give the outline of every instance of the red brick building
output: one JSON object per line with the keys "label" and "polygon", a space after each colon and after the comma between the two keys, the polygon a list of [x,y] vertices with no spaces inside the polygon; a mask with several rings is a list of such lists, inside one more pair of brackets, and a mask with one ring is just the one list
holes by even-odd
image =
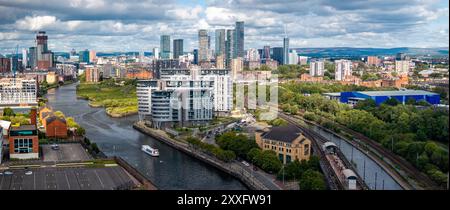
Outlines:
{"label": "red brick building", "polygon": [[3,73],[7,73],[11,72],[11,60],[8,58],[6,58],[0,57],[0,74]]}
{"label": "red brick building", "polygon": [[65,119],[63,118],[58,117],[54,115],[53,115],[43,119],[45,120],[45,124],[46,136],[50,138],[67,138],[67,124]]}
{"label": "red brick building", "polygon": [[38,135],[37,130],[35,125],[23,125],[18,127],[11,127],[9,134],[9,150],[11,159],[35,159],[39,158],[39,146]]}

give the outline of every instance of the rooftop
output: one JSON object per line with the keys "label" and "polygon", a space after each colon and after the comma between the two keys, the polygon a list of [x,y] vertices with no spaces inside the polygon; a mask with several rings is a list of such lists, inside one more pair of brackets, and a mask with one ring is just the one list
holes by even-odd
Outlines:
{"label": "rooftop", "polygon": [[296,139],[301,133],[301,130],[295,126],[291,124],[290,124],[286,126],[277,126],[273,127],[267,132],[262,135],[263,138],[273,140],[285,142],[290,143]]}
{"label": "rooftop", "polygon": [[356,91],[359,93],[371,96],[390,96],[407,95],[438,95],[437,93],[429,92],[430,91],[416,90],[400,90],[398,91]]}
{"label": "rooftop", "polygon": [[30,130],[36,130],[36,126],[34,125],[22,125],[18,127],[11,127],[11,131],[15,131]]}

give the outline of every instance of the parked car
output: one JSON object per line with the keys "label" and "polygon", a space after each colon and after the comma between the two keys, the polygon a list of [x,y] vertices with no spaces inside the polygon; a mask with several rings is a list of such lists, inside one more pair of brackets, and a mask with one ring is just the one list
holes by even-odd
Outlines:
{"label": "parked car", "polygon": [[242,161],[242,165],[243,164],[248,167],[249,166],[251,165],[247,162],[246,161]]}
{"label": "parked car", "polygon": [[27,171],[26,170],[25,175],[32,175],[34,173],[31,171]]}
{"label": "parked car", "polygon": [[57,144],[52,144],[51,147],[51,149],[55,150],[59,150],[59,145]]}
{"label": "parked car", "polygon": [[13,175],[13,172],[9,171],[5,171],[4,174],[5,175]]}

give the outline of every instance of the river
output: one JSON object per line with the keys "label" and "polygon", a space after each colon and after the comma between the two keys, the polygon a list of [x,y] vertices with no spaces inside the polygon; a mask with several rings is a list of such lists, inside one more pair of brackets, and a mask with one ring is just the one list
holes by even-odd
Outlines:
{"label": "river", "polygon": [[[91,141],[96,143],[101,150],[108,156],[120,156],[146,176],[160,189],[167,190],[194,190],[198,189],[209,190],[243,190],[247,189],[242,183],[233,177],[162,143],[133,129],[132,124],[138,119],[137,115],[120,118],[112,118],[106,115],[104,108],[93,108],[88,106],[88,101],[76,98],[76,84],[72,84],[55,89],[49,90],[47,94],[48,103],[55,111],[60,110],[67,116],[74,117],[75,121],[86,129],[86,135]],[[156,158],[143,153],[140,149],[143,143],[158,148],[160,152],[160,156]]]}

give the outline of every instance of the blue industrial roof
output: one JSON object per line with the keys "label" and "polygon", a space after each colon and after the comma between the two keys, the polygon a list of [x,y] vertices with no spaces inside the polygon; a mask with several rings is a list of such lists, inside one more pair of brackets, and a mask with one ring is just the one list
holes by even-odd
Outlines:
{"label": "blue industrial roof", "polygon": [[391,96],[408,95],[438,95],[437,93],[429,92],[430,91],[416,90],[401,90],[397,91],[356,91],[359,93],[364,94],[370,96]]}

